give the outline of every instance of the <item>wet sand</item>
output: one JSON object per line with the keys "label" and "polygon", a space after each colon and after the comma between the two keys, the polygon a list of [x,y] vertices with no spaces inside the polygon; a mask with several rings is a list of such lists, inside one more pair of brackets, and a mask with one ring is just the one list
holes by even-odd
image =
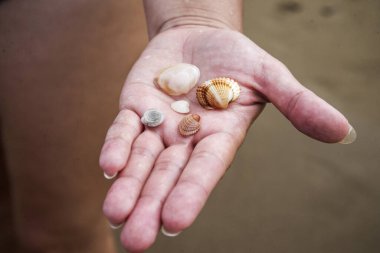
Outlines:
{"label": "wet sand", "polygon": [[245,33],[259,45],[286,64],[301,82],[344,113],[358,132],[358,138],[352,145],[325,144],[312,140],[298,132],[272,105],[268,105],[251,129],[232,166],[211,197],[202,213],[193,226],[176,238],[167,238],[160,235],[157,242],[149,252],[299,252],[345,252],[380,252],[380,159],[379,106],[380,84],[380,1],[369,1],[341,0],[329,1],[245,1]]}

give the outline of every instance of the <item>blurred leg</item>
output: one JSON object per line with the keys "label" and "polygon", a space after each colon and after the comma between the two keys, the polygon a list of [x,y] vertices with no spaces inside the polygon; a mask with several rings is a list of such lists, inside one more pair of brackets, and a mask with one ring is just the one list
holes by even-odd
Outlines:
{"label": "blurred leg", "polygon": [[118,96],[128,70],[146,42],[142,8],[139,1],[68,0],[62,1],[43,0],[37,1],[13,1],[0,1],[0,111],[2,118],[4,146],[12,190],[13,212],[16,232],[24,252],[114,252],[113,236],[103,216],[101,208],[107,185],[98,166],[98,155],[107,129],[118,110]]}
{"label": "blurred leg", "polygon": [[13,223],[12,211],[11,204],[11,197],[9,180],[7,171],[6,170],[6,165],[5,156],[2,144],[3,144],[2,140],[1,131],[1,119],[0,121],[0,218],[1,222],[0,243],[0,252],[13,252],[17,244],[15,238]]}

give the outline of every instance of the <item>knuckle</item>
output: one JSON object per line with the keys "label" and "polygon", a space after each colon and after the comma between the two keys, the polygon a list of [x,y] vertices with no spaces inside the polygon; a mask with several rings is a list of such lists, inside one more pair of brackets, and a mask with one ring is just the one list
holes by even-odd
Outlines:
{"label": "knuckle", "polygon": [[117,116],[114,121],[114,123],[119,122],[124,124],[133,121],[139,121],[139,117],[132,111],[128,109],[124,108],[122,108],[119,112]]}
{"label": "knuckle", "polygon": [[131,136],[131,135],[135,135],[141,131],[141,124],[139,124],[139,118],[135,114],[128,110],[121,110],[118,115],[115,119],[111,126],[108,130],[106,136],[106,140],[111,139],[117,137],[118,137],[125,140],[130,140]]}
{"label": "knuckle", "polygon": [[224,168],[227,167],[227,166],[221,156],[218,155],[214,152],[210,151],[206,149],[203,149],[198,151],[194,154],[193,158],[199,160],[213,160],[217,162],[219,166]]}
{"label": "knuckle", "polygon": [[174,171],[181,170],[182,168],[182,166],[174,161],[169,159],[160,159],[162,160],[158,160],[155,165],[155,170],[160,171]]}
{"label": "knuckle", "polygon": [[154,159],[155,159],[156,155],[154,153],[150,148],[142,146],[134,146],[132,150],[132,155],[134,155],[145,158]]}
{"label": "knuckle", "polygon": [[118,114],[114,121],[114,123],[119,122],[127,122],[129,117],[132,116],[129,114],[131,114],[129,110],[127,109],[121,109]]}
{"label": "knuckle", "polygon": [[198,181],[196,180],[187,179],[183,179],[182,178],[181,183],[187,185],[188,188],[191,187],[195,188],[197,190],[194,192],[197,192],[201,194],[201,197],[206,198],[208,197],[211,191],[208,188]]}
{"label": "knuckle", "polygon": [[124,124],[117,122],[119,123],[113,123],[109,130],[107,132],[106,137],[107,141],[109,139],[119,138],[124,139],[128,139],[128,136],[131,134],[123,130],[125,129],[125,125],[122,125]]}
{"label": "knuckle", "polygon": [[307,93],[307,90],[303,90],[294,94],[289,100],[286,107],[285,111],[285,115],[289,118],[298,107],[298,103],[303,96]]}

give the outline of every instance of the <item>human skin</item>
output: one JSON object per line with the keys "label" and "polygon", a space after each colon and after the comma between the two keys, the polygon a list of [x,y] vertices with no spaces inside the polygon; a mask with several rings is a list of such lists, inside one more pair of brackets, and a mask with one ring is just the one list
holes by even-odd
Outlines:
{"label": "human skin", "polygon": [[100,208],[111,182],[103,181],[102,173],[98,168],[98,154],[104,139],[104,132],[112,121],[117,108],[117,99],[126,74],[143,49],[146,42],[146,30],[142,5],[139,1],[99,0],[52,0],[22,1],[0,1],[0,176],[0,219],[2,223],[0,230],[0,252],[105,253],[116,252],[113,234]]}
{"label": "human skin", "polygon": [[[240,33],[242,21],[242,1],[219,1],[216,7],[214,1],[160,1],[145,0],[145,6],[150,42],[130,72],[123,89],[120,100],[120,111],[107,134],[100,158],[100,164],[106,175],[117,177],[109,191],[104,203],[103,210],[112,225],[124,224],[121,235],[121,242],[126,249],[136,252],[145,250],[153,244],[161,225],[168,232],[174,234],[181,232],[192,224],[204,205],[210,193],[230,165],[251,124],[259,115],[267,102],[273,103],[298,130],[309,136],[322,142],[333,143],[339,142],[354,134],[351,127],[343,115],[312,92],[299,83],[284,65]],[[199,67],[201,74],[200,81],[222,76],[230,77],[239,82],[241,89],[240,97],[225,110],[205,110],[197,103],[194,90],[185,95],[177,97],[168,96],[153,84],[153,79],[161,69],[180,62],[190,63]],[[178,123],[183,116],[171,110],[170,105],[174,100],[186,99],[190,101],[191,112],[201,115],[201,130],[192,137],[182,137],[177,131]],[[163,124],[156,128],[146,128],[139,122],[143,112],[151,108],[156,108],[163,112],[166,118]]]}

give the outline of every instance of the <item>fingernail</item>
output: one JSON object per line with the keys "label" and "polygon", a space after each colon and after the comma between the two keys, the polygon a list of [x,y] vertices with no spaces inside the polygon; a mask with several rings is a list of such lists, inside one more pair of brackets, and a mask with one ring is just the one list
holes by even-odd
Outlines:
{"label": "fingernail", "polygon": [[114,178],[117,174],[118,173],[112,174],[114,175],[109,175],[105,172],[104,171],[104,176],[106,179],[110,179],[109,180]]}
{"label": "fingernail", "polygon": [[111,223],[109,223],[109,226],[113,229],[115,230],[120,228],[125,224],[123,223],[122,223],[115,225]]}
{"label": "fingernail", "polygon": [[169,237],[173,237],[178,236],[181,232],[182,231],[174,233],[170,232],[168,232],[162,225],[161,230],[162,234]]}
{"label": "fingernail", "polygon": [[338,143],[343,144],[349,144],[353,143],[356,140],[357,136],[355,129],[351,126],[350,125],[349,131],[345,138]]}

